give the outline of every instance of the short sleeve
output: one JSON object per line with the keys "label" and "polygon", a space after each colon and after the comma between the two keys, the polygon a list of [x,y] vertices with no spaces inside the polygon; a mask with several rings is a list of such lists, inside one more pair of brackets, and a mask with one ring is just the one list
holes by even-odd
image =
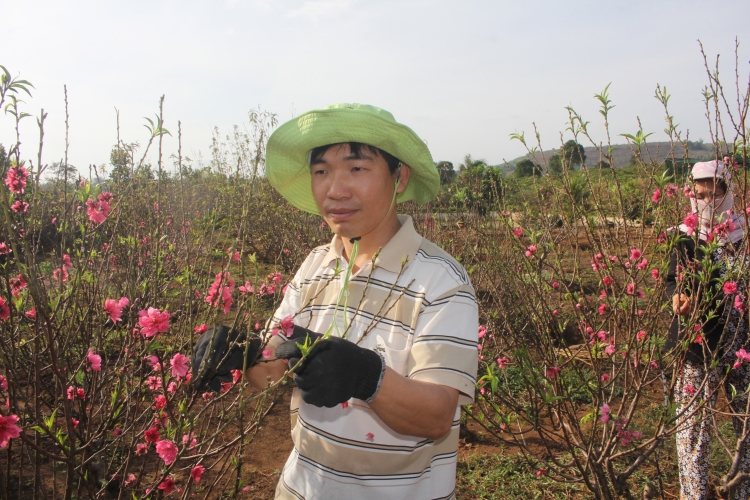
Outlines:
{"label": "short sleeve", "polygon": [[426,305],[420,313],[415,330],[415,338],[408,361],[408,378],[452,387],[459,391],[459,404],[473,403],[478,363],[478,309],[475,294],[471,285],[461,285],[443,294]]}

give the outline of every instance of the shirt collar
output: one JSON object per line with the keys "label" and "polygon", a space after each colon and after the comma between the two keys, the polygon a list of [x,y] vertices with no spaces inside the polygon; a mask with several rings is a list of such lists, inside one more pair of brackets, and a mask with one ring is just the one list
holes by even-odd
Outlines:
{"label": "shirt collar", "polygon": [[[415,230],[411,216],[405,215],[397,215],[398,219],[401,224],[401,228],[386,244],[381,250],[375,262],[375,266],[396,274],[401,271],[402,260],[406,257],[410,263],[413,261],[421,245],[423,238]],[[334,235],[328,252],[322,264],[326,266],[337,259],[342,258],[343,243],[340,236]]]}

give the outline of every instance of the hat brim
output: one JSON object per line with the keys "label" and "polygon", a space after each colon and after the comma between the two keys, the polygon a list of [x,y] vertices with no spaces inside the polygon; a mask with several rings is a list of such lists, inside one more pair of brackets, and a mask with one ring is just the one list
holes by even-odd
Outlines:
{"label": "hat brim", "polygon": [[318,207],[312,193],[310,168],[308,162],[310,150],[320,146],[348,142],[358,142],[376,147],[392,155],[410,167],[411,175],[407,187],[397,198],[398,203],[414,199],[419,203],[427,203],[436,196],[440,184],[439,175],[427,146],[409,127],[364,110],[340,107],[310,111],[280,126],[269,138],[266,156],[266,174],[270,183],[289,203],[303,211],[319,215]]}

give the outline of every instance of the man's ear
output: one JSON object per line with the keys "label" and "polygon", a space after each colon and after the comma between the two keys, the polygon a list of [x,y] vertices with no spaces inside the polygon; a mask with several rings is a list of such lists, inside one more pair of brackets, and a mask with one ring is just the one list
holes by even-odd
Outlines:
{"label": "man's ear", "polygon": [[411,170],[409,166],[402,163],[400,170],[398,172],[398,178],[396,179],[398,182],[398,186],[396,190],[397,193],[402,193],[406,188],[408,184],[410,177]]}

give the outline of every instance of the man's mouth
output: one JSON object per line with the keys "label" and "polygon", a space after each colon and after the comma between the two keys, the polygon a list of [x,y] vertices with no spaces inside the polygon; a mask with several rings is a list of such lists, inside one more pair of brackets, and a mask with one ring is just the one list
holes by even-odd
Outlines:
{"label": "man's mouth", "polygon": [[356,213],[356,210],[350,209],[332,209],[328,210],[328,214],[331,219],[335,222],[339,222],[344,221],[348,219]]}

